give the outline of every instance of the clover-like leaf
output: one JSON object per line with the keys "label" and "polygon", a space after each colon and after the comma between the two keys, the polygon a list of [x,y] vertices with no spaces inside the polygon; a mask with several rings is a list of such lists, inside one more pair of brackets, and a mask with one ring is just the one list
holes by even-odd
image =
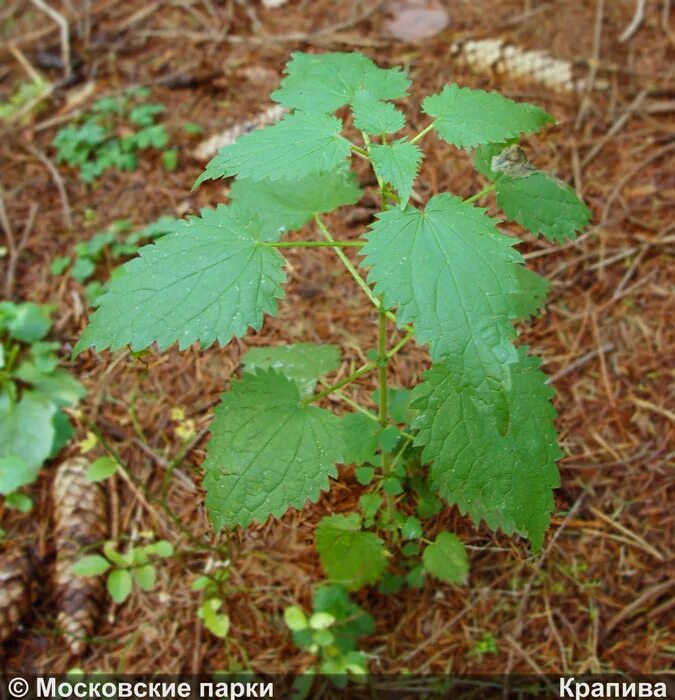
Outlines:
{"label": "clover-like leaf", "polygon": [[327,172],[343,168],[352,146],[341,134],[342,122],[333,116],[314,112],[308,113],[300,112],[288,115],[274,125],[248,133],[233,144],[223,147],[207,165],[205,170],[195,183],[193,189],[206,180],[228,177],[233,175],[254,180],[288,180],[301,179],[310,174]]}
{"label": "clover-like leaf", "polygon": [[503,141],[519,134],[536,132],[549,123],[554,123],[553,117],[539,107],[526,103],[519,103],[504,97],[498,93],[459,87],[457,84],[446,85],[440,93],[428,97],[424,100],[422,108],[425,113],[435,118],[434,127],[440,137],[446,141],[460,148],[469,149],[481,144]]}
{"label": "clover-like leaf", "polygon": [[308,500],[316,501],[321,490],[328,490],[330,477],[338,476],[335,463],[341,461],[342,443],[339,420],[334,414],[321,408],[303,405],[297,384],[275,370],[258,370],[255,374],[245,373],[241,381],[234,382],[230,391],[224,393],[211,427],[211,438],[207,446],[208,456],[204,464],[204,486],[207,491],[206,503],[215,528],[238,525],[247,526],[253,521],[262,522],[270,515],[279,517],[290,507],[302,508]]}
{"label": "clover-like leaf", "polygon": [[356,513],[345,515],[335,515],[323,518],[318,524],[315,534],[316,547],[323,566],[331,580],[342,585],[348,590],[357,590],[363,586],[377,582],[387,568],[387,553],[382,539],[372,532],[362,532],[360,516]]}
{"label": "clover-like leaf", "polygon": [[553,421],[557,413],[551,404],[552,389],[546,385],[546,377],[538,368],[539,360],[527,356],[527,348],[519,348],[519,361],[511,366],[511,385],[505,391],[510,417],[507,429],[501,432],[490,395],[441,363],[425,373],[423,383],[417,388],[414,406],[420,411],[412,427],[419,429],[416,444],[424,446],[422,459],[431,463],[430,479],[440,495],[452,504],[457,504],[462,514],[468,513],[477,525],[482,519],[493,529],[501,529],[508,534],[515,532],[529,538],[535,551],[540,549],[553,505],[552,490],[560,485],[556,462],[561,456]]}
{"label": "clover-like leaf", "polygon": [[411,82],[400,68],[382,69],[361,53],[334,53],[312,54],[295,52],[285,70],[286,76],[282,81],[280,88],[272,94],[272,99],[288,108],[308,111],[331,112],[353,101],[357,94],[367,94],[379,100],[389,100],[404,97]]}
{"label": "clover-like leaf", "polygon": [[125,264],[120,275],[111,280],[108,290],[99,300],[100,305],[75,348],[75,354],[90,346],[115,349],[129,343],[134,351],[142,350],[156,341],[161,350],[177,342],[181,350],[199,339],[205,348],[217,341],[224,346],[234,335],[241,337],[250,327],[261,328],[264,313],[276,313],[276,299],[282,296],[281,283],[286,279],[283,270],[284,260],[278,251],[263,244],[272,237],[262,231],[261,221],[236,207],[220,207],[217,211],[184,221],[175,231],[142,248],[138,257]]}

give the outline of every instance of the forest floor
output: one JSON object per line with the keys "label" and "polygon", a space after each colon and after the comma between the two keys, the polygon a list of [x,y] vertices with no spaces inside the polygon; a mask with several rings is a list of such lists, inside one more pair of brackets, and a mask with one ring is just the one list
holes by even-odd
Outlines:
{"label": "forest floor", "polygon": [[[289,281],[277,317],[267,317],[262,329],[224,348],[173,350],[134,357],[127,351],[82,354],[74,363],[68,358],[89,314],[80,283],[50,272],[51,261],[120,218],[141,226],[163,215],[182,216],[226,200],[227,184],[220,180],[190,191],[204,164],[192,156],[198,140],[180,128],[186,120],[198,124],[209,137],[265,111],[291,51],[361,50],[383,66],[407,65],[414,85],[406,110],[411,127],[423,128],[420,100],[450,82],[493,90],[546,107],[559,122],[544,135],[524,139],[532,162],[573,185],[594,213],[591,228],[574,242],[558,245],[525,235],[521,248],[530,266],[553,283],[547,310],[520,333],[552,378],[564,454],[553,522],[542,556],[531,557],[526,542],[476,527],[449,507],[433,520],[433,531],[456,531],[469,547],[471,574],[467,587],[434,584],[388,596],[364,589],[355,598],[377,621],[376,633],[365,642],[374,672],[501,673],[657,672],[673,667],[673,508],[673,340],[674,142],[675,42],[667,3],[648,3],[645,17],[630,38],[620,40],[633,15],[634,2],[585,0],[448,2],[448,26],[416,43],[395,38],[386,27],[393,2],[292,1],[276,9],[230,0],[178,0],[170,3],[93,0],[79,16],[68,1],[61,7],[70,20],[70,50],[78,62],[74,79],[62,85],[60,60],[59,27],[27,1],[0,2],[1,78],[4,98],[27,76],[10,43],[57,88],[25,124],[0,126],[0,181],[7,219],[21,245],[11,297],[54,305],[55,331],[64,362],[89,390],[79,412],[77,441],[95,424],[143,489],[117,476],[109,483],[112,535],[135,536],[149,530],[173,543],[178,554],[159,566],[159,581],[153,593],[134,592],[122,607],[108,601],[85,658],[70,658],[56,631],[53,590],[43,576],[31,615],[4,648],[4,669],[57,672],[77,666],[90,671],[183,672],[244,668],[266,673],[303,671],[311,659],[293,647],[283,621],[283,610],[294,603],[307,607],[323,573],[313,547],[313,528],[322,516],[353,509],[361,490],[349,468],[316,505],[230,536],[212,534],[204,509],[198,474],[214,404],[239,369],[241,354],[251,346],[305,341],[338,343],[343,350],[342,376],[374,345],[378,319],[329,250],[289,251]],[[54,163],[53,136],[101,95],[140,85],[151,86],[178,154],[178,169],[168,173],[157,155],[142,156],[135,172],[107,171],[92,187],[81,182],[73,169]],[[530,79],[468,69],[452,47],[455,42],[496,37],[567,60],[591,83],[581,91],[556,92]],[[45,468],[32,493],[36,508],[26,516],[0,507],[7,546],[29,545],[48,564],[53,558],[50,489],[56,461]],[[465,197],[483,186],[466,156],[429,134],[420,181],[424,198],[446,189]],[[190,585],[214,557],[230,560],[227,607],[232,624],[225,642],[205,631],[197,614],[200,598]],[[166,466],[184,447],[170,412],[181,407],[196,430],[164,500],[160,498]],[[427,364],[426,352],[408,345],[391,364],[398,385],[411,387]],[[359,234],[371,219],[367,201],[355,217],[329,216],[332,230],[345,239]],[[363,382],[352,393],[367,402],[374,385]],[[114,263],[104,258],[96,274],[106,280]],[[99,444],[87,456],[104,454]]]}

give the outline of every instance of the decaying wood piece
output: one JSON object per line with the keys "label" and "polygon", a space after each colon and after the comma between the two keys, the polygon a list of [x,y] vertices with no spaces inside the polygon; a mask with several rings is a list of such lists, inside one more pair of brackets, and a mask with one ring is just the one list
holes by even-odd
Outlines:
{"label": "decaying wood piece", "polygon": [[55,588],[59,627],[63,630],[66,642],[72,654],[81,655],[85,650],[88,638],[93,634],[104,598],[104,582],[102,577],[79,577],[72,573],[71,566],[88,552],[89,547],[102,544],[108,535],[106,499],[102,486],[98,483],[89,483],[85,477],[89,465],[86,459],[77,457],[64,462],[57,471],[52,488],[54,508],[56,556],[55,575]]}
{"label": "decaying wood piece", "polygon": [[12,637],[21,619],[29,611],[32,601],[31,564],[27,555],[21,548],[14,548],[0,555],[0,645]]}

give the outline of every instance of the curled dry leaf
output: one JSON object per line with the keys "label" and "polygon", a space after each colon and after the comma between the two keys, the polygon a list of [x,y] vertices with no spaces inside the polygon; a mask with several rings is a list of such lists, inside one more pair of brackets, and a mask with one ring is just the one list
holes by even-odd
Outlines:
{"label": "curled dry leaf", "polygon": [[14,548],[0,556],[0,645],[11,638],[22,617],[28,612],[32,601],[31,570],[30,560],[22,549]]}
{"label": "curled dry leaf", "polygon": [[436,0],[396,0],[389,3],[386,8],[390,18],[385,25],[388,32],[396,38],[411,42],[423,40],[440,32],[449,25],[449,15],[441,3]]}
{"label": "curled dry leaf", "polygon": [[101,544],[108,536],[106,498],[101,484],[87,481],[86,475],[89,464],[87,460],[79,457],[64,462],[57,471],[52,488],[54,508],[56,554],[55,585],[59,627],[63,630],[67,644],[72,654],[81,656],[86,646],[86,639],[93,634],[96,622],[104,597],[103,579],[99,577],[80,577],[71,572],[72,565],[82,557],[88,547]]}

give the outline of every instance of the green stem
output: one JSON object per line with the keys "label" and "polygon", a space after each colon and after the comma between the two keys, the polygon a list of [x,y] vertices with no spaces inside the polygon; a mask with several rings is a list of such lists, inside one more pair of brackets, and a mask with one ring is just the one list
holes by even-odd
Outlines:
{"label": "green stem", "polygon": [[369,160],[369,156],[368,151],[359,147],[354,144],[351,144],[351,148],[353,152]]}
{"label": "green stem", "polygon": [[[378,362],[372,362],[368,363],[345,378],[335,384],[330,386],[323,390],[318,394],[308,397],[302,401],[302,405],[308,405],[317,401],[331,394],[378,367]],[[389,360],[401,350],[406,344],[412,340],[413,336],[412,330],[390,350],[386,354],[386,359]]]}
{"label": "green stem", "polygon": [[359,241],[335,241],[331,242],[327,241],[284,241],[282,242],[260,242],[260,245],[267,247],[280,248],[305,247],[361,247],[365,245],[365,242]]}
{"label": "green stem", "polygon": [[478,200],[485,195],[496,188],[496,183],[492,183],[491,185],[487,186],[480,191],[469,197],[461,202],[464,204],[468,204]]}
{"label": "green stem", "polygon": [[428,125],[414,137],[411,139],[411,143],[415,143],[416,142],[422,138],[434,127],[436,122],[434,121]]}
{"label": "green stem", "polygon": [[388,360],[386,342],[386,324],[387,318],[382,297],[380,297],[379,318],[378,343],[379,392],[380,390],[379,403],[379,420],[380,424],[383,428],[387,426],[388,422],[388,396],[387,373],[387,364]]}

